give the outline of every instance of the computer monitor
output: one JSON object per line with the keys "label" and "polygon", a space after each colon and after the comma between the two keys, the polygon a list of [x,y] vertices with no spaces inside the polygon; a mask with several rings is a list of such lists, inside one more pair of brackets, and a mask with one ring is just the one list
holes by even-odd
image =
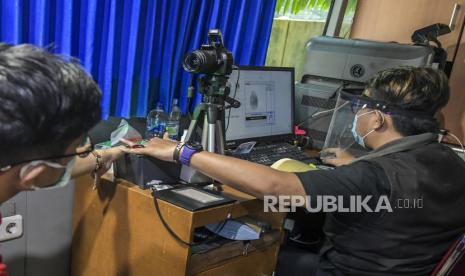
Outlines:
{"label": "computer monitor", "polygon": [[294,68],[282,67],[260,67],[240,66],[239,69],[234,69],[229,80],[231,87],[230,96],[241,102],[241,107],[227,110],[225,114],[226,137],[226,146],[235,146],[243,142],[252,140],[259,141],[265,140],[269,141],[286,139],[291,138],[293,134],[294,116]]}

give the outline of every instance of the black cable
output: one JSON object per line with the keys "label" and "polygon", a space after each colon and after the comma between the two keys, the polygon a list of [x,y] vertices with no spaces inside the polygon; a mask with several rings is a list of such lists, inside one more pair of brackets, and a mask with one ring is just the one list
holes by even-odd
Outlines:
{"label": "black cable", "polygon": [[156,191],[152,189],[152,195],[154,199],[154,203],[157,214],[159,216],[160,220],[165,228],[174,239],[183,244],[187,246],[193,246],[200,245],[214,239],[218,237],[218,233],[223,229],[229,217],[232,213],[232,209],[234,205],[235,204],[232,204],[230,212],[228,213],[228,217],[224,220],[222,222],[215,230],[213,236],[203,241],[195,243],[196,242],[192,243],[186,242],[177,235],[168,224],[165,220],[161,213],[156,195],[155,196]]}
{"label": "black cable", "polygon": [[[235,100],[236,95],[237,91],[237,89],[239,86],[240,73],[240,69],[239,66],[236,66],[237,72],[237,78],[235,86],[234,93],[232,98]],[[231,112],[232,107],[230,107],[228,111],[227,124],[226,123],[225,133],[226,133],[229,127],[230,118]]]}

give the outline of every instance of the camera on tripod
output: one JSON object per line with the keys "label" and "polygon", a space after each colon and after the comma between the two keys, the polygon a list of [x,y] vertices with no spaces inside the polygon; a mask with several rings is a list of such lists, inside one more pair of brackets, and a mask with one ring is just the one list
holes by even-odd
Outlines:
{"label": "camera on tripod", "polygon": [[[210,152],[215,152],[224,155],[225,139],[224,123],[225,119],[225,109],[240,107],[240,102],[229,96],[230,92],[230,87],[228,80],[233,68],[233,56],[231,52],[225,48],[220,30],[214,28],[208,32],[208,44],[202,45],[200,49],[187,54],[184,59],[183,66],[185,70],[193,74],[205,74],[199,78],[199,92],[203,94],[202,102],[197,105],[194,111],[188,131],[185,137],[185,144],[199,142],[194,140],[194,134],[198,128],[201,129],[201,137],[200,137],[202,148]],[[181,172],[181,179],[189,183],[211,183],[213,180],[192,168],[183,165]],[[230,104],[225,107],[225,103]]]}
{"label": "camera on tripod", "polygon": [[200,50],[196,50],[186,55],[183,62],[183,66],[185,70],[191,73],[223,75],[228,75],[232,73],[233,59],[232,53],[225,48],[220,30],[216,29],[211,29],[208,34],[208,43],[201,46]]}
{"label": "camera on tripod", "polygon": [[[221,31],[217,29],[213,29],[208,32],[208,44],[203,44],[199,50],[195,50],[185,56],[183,63],[183,68],[187,71],[193,74],[203,74],[205,75],[199,78],[199,92],[204,94],[203,102],[210,104],[215,104],[219,105],[218,109],[220,110],[232,108],[237,108],[240,106],[240,102],[230,97],[230,87],[228,83],[229,76],[232,72],[233,66],[233,55],[224,45]],[[225,101],[229,106],[224,106]]]}

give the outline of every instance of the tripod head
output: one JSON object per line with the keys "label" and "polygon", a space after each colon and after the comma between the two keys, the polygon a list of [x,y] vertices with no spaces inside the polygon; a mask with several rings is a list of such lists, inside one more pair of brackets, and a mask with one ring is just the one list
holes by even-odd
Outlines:
{"label": "tripod head", "polygon": [[[229,96],[231,91],[230,87],[227,82],[228,80],[228,76],[209,75],[205,75],[199,79],[199,89],[200,93],[204,94],[203,98],[203,102],[208,103],[214,104],[218,104],[226,109],[231,108],[239,108],[241,104],[240,102],[234,99]],[[224,107],[225,106],[225,102],[229,104],[229,106]]]}

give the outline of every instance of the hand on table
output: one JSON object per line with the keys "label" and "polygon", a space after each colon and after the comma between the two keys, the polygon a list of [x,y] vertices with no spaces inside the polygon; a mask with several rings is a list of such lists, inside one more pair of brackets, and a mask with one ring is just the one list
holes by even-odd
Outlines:
{"label": "hand on table", "polygon": [[136,148],[137,147],[131,148],[135,143],[123,139],[120,141],[124,143],[131,147],[129,148],[123,148],[124,153],[130,153],[150,156],[164,161],[173,161],[173,153],[175,149],[178,142],[170,139],[168,133],[165,133],[163,139],[159,138],[153,138],[149,141],[142,146],[144,147]]}
{"label": "hand on table", "polygon": [[[346,165],[352,162],[355,158],[354,156],[347,151],[343,149],[339,148],[327,148],[321,152],[321,159],[323,163],[331,165],[338,166]],[[324,156],[329,156],[327,157],[322,157]]]}

